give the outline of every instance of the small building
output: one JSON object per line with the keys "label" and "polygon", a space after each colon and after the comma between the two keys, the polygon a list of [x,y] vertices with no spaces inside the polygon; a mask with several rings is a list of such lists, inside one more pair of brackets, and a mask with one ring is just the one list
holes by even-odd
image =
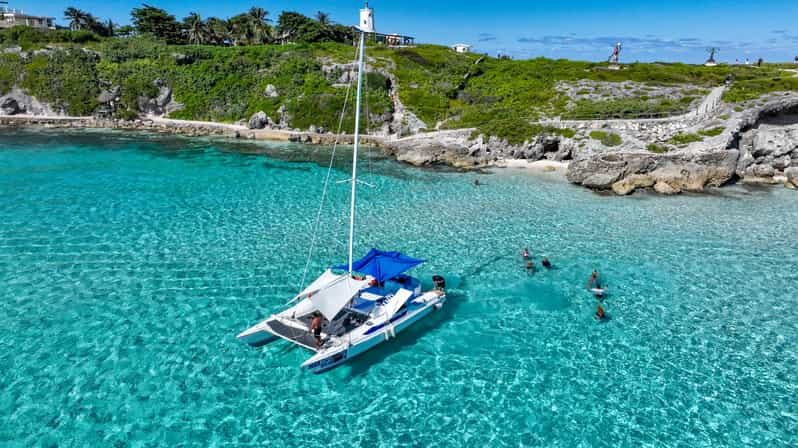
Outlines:
{"label": "small building", "polygon": [[460,53],[470,53],[472,46],[467,44],[459,43],[457,44],[451,46],[451,47],[455,52]]}
{"label": "small building", "polygon": [[26,26],[43,30],[55,30],[55,18],[49,17],[26,15],[22,10],[12,9],[6,6],[0,6],[0,29],[5,28],[11,28],[15,26]]}
{"label": "small building", "polygon": [[368,42],[386,45],[393,47],[414,46],[414,37],[397,34],[385,34],[376,32],[374,20],[374,9],[369,6],[367,1],[364,8],[360,10],[360,20],[356,30],[365,34]]}
{"label": "small building", "polygon": [[360,20],[359,27],[361,31],[368,33],[375,33],[374,12],[373,8],[370,8],[367,0],[364,8],[360,10]]}

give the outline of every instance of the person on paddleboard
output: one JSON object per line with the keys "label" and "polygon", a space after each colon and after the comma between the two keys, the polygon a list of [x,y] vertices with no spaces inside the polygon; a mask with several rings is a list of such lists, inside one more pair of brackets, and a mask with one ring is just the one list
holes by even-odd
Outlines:
{"label": "person on paddleboard", "polygon": [[598,274],[597,270],[593,269],[590,279],[588,281],[587,285],[587,289],[601,289],[600,280],[599,282]]}

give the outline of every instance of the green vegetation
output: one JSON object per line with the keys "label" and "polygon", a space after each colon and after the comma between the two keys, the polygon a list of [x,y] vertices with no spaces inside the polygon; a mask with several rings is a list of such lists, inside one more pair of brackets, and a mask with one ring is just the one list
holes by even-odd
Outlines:
{"label": "green vegetation", "polygon": [[68,114],[80,116],[93,114],[97,106],[96,98],[99,93],[99,82],[96,69],[96,55],[80,50],[59,50],[46,54],[33,55],[30,62],[24,66],[24,75],[19,83],[21,87],[37,98],[51,104],[57,108],[63,108]]}
{"label": "green vegetation", "polygon": [[701,135],[689,133],[690,134],[680,133],[668,140],[668,143],[679,146],[689,145],[690,143],[703,141],[703,137]]}
{"label": "green vegetation", "polygon": [[670,148],[666,146],[662,145],[654,144],[653,143],[646,146],[647,150],[653,153],[662,154],[670,151]]}
{"label": "green vegetation", "polygon": [[508,143],[518,145],[530,140],[539,135],[557,135],[572,139],[576,133],[570,129],[563,129],[551,126],[543,126],[526,122],[521,124],[513,123],[511,127],[501,127],[511,122],[507,121],[493,121],[479,128],[471,134],[473,139],[482,134],[490,136],[500,136],[508,140]]}
{"label": "green vegetation", "polygon": [[618,146],[622,144],[622,140],[620,136],[613,133],[609,133],[601,131],[592,131],[589,135],[592,139],[600,141],[604,145],[610,147]]}
{"label": "green vegetation", "polygon": [[798,91],[798,77],[788,77],[777,74],[774,76],[764,76],[760,78],[750,79],[734,82],[731,87],[724,95],[723,101],[735,103],[756,99],[766,94],[779,91]]}
{"label": "green vegetation", "polygon": [[[72,7],[64,12],[71,29],[48,32],[20,27],[0,31],[0,46],[21,46],[27,53],[47,46],[54,47],[24,59],[15,54],[0,54],[0,94],[15,85],[75,115],[96,112],[99,91],[119,87],[118,118],[133,118],[139,111],[140,97],[154,97],[161,83],[172,88],[174,100],[185,106],[170,115],[176,118],[235,122],[261,110],[277,122],[283,111],[292,127],[303,128],[313,125],[335,130],[337,117],[345,102],[346,89],[336,85],[341,73],[325,73],[322,67],[354,60],[353,30],[333,23],[328,14],[318,13],[314,19],[287,10],[272,25],[268,11],[256,7],[227,19],[205,18],[193,13],[182,19],[147,4],[132,10],[133,27],[119,27]],[[368,52],[372,72],[367,81],[366,100],[371,118],[363,126],[382,124],[381,116],[392,112],[391,81],[378,72],[389,72],[398,83],[399,100],[431,128],[475,128],[477,134],[495,135],[517,144],[541,134],[573,136],[572,131],[534,124],[547,118],[582,119],[635,118],[677,115],[686,111],[697,98],[732,74],[735,82],[724,98],[728,101],[745,101],[776,90],[798,90],[798,78],[788,78],[779,66],[765,65],[761,68],[738,66],[703,67],[680,64],[629,64],[621,70],[606,70],[606,64],[540,58],[531,60],[498,59],[474,54],[458,54],[445,47],[430,45],[396,49],[374,44]],[[631,88],[636,97],[573,101],[557,87],[558,82],[575,83],[581,80],[608,82],[634,81],[642,84]],[[680,100],[658,97],[650,93],[658,86],[696,85],[686,90]],[[609,134],[598,139],[608,146],[621,144],[620,136]],[[265,95],[267,85],[275,86],[279,96]],[[597,93],[594,89],[580,87],[579,94]],[[352,129],[351,114],[343,126]]]}
{"label": "green vegetation", "polygon": [[723,127],[715,127],[715,128],[704,130],[699,131],[698,133],[703,136],[709,137],[713,137],[721,135],[723,133],[724,129]]}
{"label": "green vegetation", "polygon": [[9,92],[15,84],[20,75],[22,64],[21,58],[17,55],[13,54],[0,54],[0,95],[3,95]]}

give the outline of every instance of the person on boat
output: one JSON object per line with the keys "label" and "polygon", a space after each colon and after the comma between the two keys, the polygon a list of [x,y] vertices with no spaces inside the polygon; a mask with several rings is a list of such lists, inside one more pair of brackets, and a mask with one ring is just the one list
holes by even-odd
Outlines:
{"label": "person on boat", "polygon": [[544,257],[542,261],[543,268],[550,269],[552,268],[552,264],[551,263],[547,257]]}
{"label": "person on boat", "polygon": [[316,340],[316,349],[320,349],[322,341],[321,335],[322,327],[322,319],[320,313],[316,312],[313,318],[310,323],[309,332],[313,333]]}
{"label": "person on boat", "polygon": [[601,289],[601,288],[598,276],[598,272],[595,270],[593,270],[590,278],[588,281],[587,285],[587,289]]}
{"label": "person on boat", "polygon": [[530,254],[528,248],[524,248],[523,252],[522,253],[522,257],[524,260],[528,260],[530,258]]}
{"label": "person on boat", "polygon": [[602,320],[606,317],[605,312],[600,303],[597,307],[595,315],[596,319],[601,320]]}

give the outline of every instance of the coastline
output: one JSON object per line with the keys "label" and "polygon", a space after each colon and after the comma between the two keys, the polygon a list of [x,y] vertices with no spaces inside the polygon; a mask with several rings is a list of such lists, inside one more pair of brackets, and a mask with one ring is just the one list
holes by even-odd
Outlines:
{"label": "coastline", "polygon": [[[633,141],[616,148],[607,148],[585,136],[575,138],[540,135],[518,146],[494,137],[474,136],[474,129],[458,129],[416,133],[405,137],[370,135],[361,135],[361,142],[381,149],[386,156],[417,167],[446,166],[461,170],[500,169],[519,170],[529,174],[553,174],[565,178],[568,182],[596,191],[609,191],[621,196],[631,194],[638,190],[652,190],[660,194],[670,195],[685,192],[704,192],[709,188],[738,183],[798,188],[798,159],[790,161],[790,157],[798,156],[798,125],[765,125],[759,130],[762,118],[784,110],[794,110],[798,102],[798,96],[782,96],[734,114],[727,120],[712,119],[711,124],[722,126],[723,134],[664,153],[655,153],[637,148],[646,140]],[[51,129],[100,129],[151,132],[189,137],[217,137],[255,141],[292,142],[313,145],[353,144],[354,135],[274,129],[251,129],[239,124],[174,119],[157,116],[146,116],[130,121],[103,118],[56,115],[0,115],[0,128],[29,127]],[[586,134],[598,124],[584,122],[579,132]],[[628,137],[628,132],[617,131]],[[663,125],[657,122],[655,130]],[[622,126],[632,126],[631,121]]]}
{"label": "coastline", "polygon": [[[159,117],[144,117],[130,121],[92,117],[53,115],[0,115],[0,128],[27,127],[36,127],[58,129],[101,129],[150,131],[189,137],[204,136],[219,136],[251,140],[287,141],[311,144],[334,144],[337,138],[339,144],[352,144],[354,136],[345,134],[340,135],[269,129],[249,129],[244,126],[233,124],[191,120],[182,120]],[[379,136],[367,135],[360,137],[364,143],[380,146],[385,139]]]}

